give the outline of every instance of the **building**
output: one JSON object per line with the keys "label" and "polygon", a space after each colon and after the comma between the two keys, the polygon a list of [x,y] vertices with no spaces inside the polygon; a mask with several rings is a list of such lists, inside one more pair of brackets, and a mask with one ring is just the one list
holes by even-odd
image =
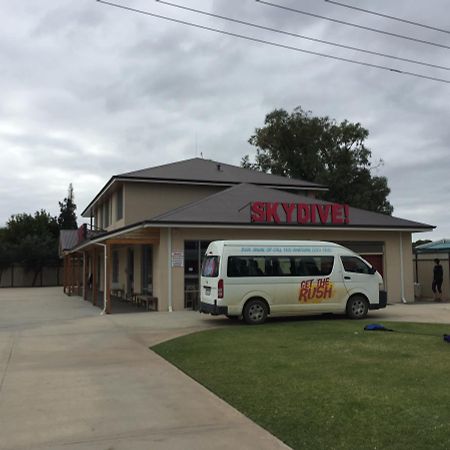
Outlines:
{"label": "building", "polygon": [[414,288],[411,239],[411,233],[432,230],[434,226],[315,199],[317,193],[328,188],[314,183],[264,173],[209,160],[195,158],[170,164],[113,176],[83,211],[82,216],[90,219],[90,227],[84,227],[80,232],[77,244],[64,252],[65,264],[65,292],[83,292],[84,297],[96,303],[98,298],[103,298],[105,311],[111,311],[111,295],[151,302],[159,311],[195,309],[199,300],[199,280],[202,257],[210,241],[220,239],[308,239],[334,241],[349,247],[367,259],[383,274],[390,302],[414,301]]}

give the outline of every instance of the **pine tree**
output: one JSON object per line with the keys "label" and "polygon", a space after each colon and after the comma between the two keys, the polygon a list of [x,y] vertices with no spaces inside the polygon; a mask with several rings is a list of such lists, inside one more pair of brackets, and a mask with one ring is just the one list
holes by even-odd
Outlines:
{"label": "pine tree", "polygon": [[77,218],[75,212],[76,208],[76,204],[74,202],[73,186],[70,182],[68,190],[68,197],[64,198],[63,202],[59,202],[60,210],[60,214],[58,218],[59,229],[78,229]]}

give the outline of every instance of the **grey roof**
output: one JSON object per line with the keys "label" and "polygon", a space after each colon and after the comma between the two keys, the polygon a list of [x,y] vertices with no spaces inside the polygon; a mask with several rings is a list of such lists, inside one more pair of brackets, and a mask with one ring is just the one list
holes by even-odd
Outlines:
{"label": "grey roof", "polygon": [[117,175],[118,178],[143,179],[159,180],[164,181],[183,182],[216,183],[226,185],[242,183],[250,183],[258,185],[271,186],[276,187],[281,186],[295,189],[298,188],[327,189],[322,185],[303,180],[289,178],[282,176],[269,174],[224,163],[200,158],[193,158],[187,160]]}
{"label": "grey roof", "polygon": [[329,190],[326,186],[299,179],[293,179],[282,176],[269,174],[262,172],[219,162],[200,158],[193,158],[172,163],[140,170],[114,175],[84,210],[81,214],[85,218],[97,201],[108,189],[111,185],[117,181],[141,181],[168,183],[189,184],[212,184],[226,187],[242,183],[250,183],[258,185],[296,190]]}
{"label": "grey roof", "polygon": [[59,251],[60,255],[64,252],[69,250],[73,248],[77,245],[79,241],[79,237],[78,230],[60,230],[59,245]]}
{"label": "grey roof", "polygon": [[[256,225],[250,222],[250,204],[257,201],[266,202],[307,203],[326,204],[331,202],[319,200],[309,197],[249,184],[240,184],[210,196],[206,198],[175,209],[154,218],[148,222],[183,224],[238,225]],[[331,227],[409,229],[431,231],[435,226],[351,207],[349,211],[350,223],[343,225],[326,224]],[[311,227],[324,225],[303,225],[295,223],[292,227]],[[267,226],[267,224],[260,224],[260,226]]]}

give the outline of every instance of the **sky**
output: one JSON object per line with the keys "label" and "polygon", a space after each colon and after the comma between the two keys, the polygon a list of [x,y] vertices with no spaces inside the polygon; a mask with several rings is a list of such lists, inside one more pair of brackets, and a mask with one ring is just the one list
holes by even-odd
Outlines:
{"label": "sky", "polygon": [[[450,70],[396,60],[263,30],[176,8],[153,0],[111,0],[120,5],[256,39],[443,80],[449,83],[337,60],[192,27],[89,0],[23,0],[19,2],[0,0],[0,15],[3,19],[0,31],[0,227],[14,214],[46,210],[58,216],[58,202],[67,196],[68,185],[72,182],[79,215],[112,175],[199,156],[239,166],[243,155],[255,156],[255,148],[247,142],[256,129],[264,125],[265,115],[277,108],[291,112],[297,105],[317,116],[360,123],[371,133],[366,143],[372,152],[373,174],[387,177],[395,216],[437,226],[433,233],[415,233],[413,240],[450,238]],[[254,0],[172,0],[175,4],[313,38],[450,68],[450,34],[400,22],[320,0],[269,0],[276,4],[440,45],[433,45],[374,32],[270,6]],[[340,0],[347,4],[450,31],[447,0],[430,0],[426,2],[396,1]]]}

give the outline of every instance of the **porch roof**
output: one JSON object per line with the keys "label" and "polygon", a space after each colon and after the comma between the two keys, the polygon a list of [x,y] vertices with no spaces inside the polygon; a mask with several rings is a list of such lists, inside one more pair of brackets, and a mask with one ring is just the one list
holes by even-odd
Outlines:
{"label": "porch roof", "polygon": [[[255,224],[250,221],[250,204],[255,201],[273,203],[294,203],[326,205],[331,203],[298,194],[291,193],[249,184],[240,184],[200,200],[178,208],[153,218],[150,222],[162,224],[192,224],[229,225],[270,226],[270,224]],[[299,228],[317,227],[336,228],[375,228],[423,231],[431,231],[435,226],[352,207],[349,207],[349,223],[335,226],[331,223],[302,225],[297,223],[289,224],[287,226]]]}
{"label": "porch roof", "polygon": [[272,229],[286,227],[293,229],[339,229],[354,230],[359,229],[381,231],[407,231],[411,232],[430,231],[435,227],[431,225],[351,207],[348,208],[349,223],[336,225],[332,223],[301,224],[297,223],[255,223],[251,221],[251,203],[256,201],[268,203],[283,203],[327,205],[331,203],[302,195],[295,194],[274,189],[243,183],[212,195],[204,199],[190,203],[144,221],[139,222],[105,233],[93,239],[85,241],[71,251],[78,250],[93,244],[113,239],[117,241],[121,239],[136,239],[137,237],[150,239],[151,233],[156,240],[156,234],[148,229],[174,226],[179,227],[200,227],[204,228],[217,227],[228,228],[232,227],[261,229],[266,228]]}
{"label": "porch roof", "polygon": [[443,239],[441,240],[432,242],[420,245],[415,248],[415,252],[420,253],[450,253],[450,239]]}

